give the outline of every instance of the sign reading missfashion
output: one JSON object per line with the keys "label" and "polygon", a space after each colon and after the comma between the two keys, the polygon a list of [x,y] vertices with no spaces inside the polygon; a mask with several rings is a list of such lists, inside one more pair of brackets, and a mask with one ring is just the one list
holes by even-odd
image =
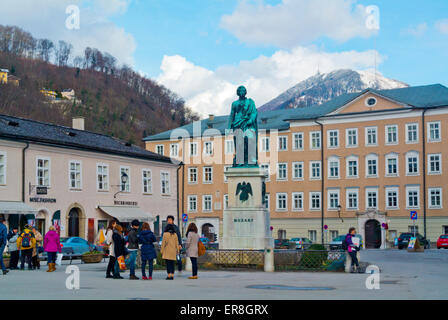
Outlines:
{"label": "sign reading missfashion", "polygon": [[30,198],[30,202],[43,203],[56,203],[56,199],[52,198],[46,198],[32,197],[34,198]]}
{"label": "sign reading missfashion", "polygon": [[138,206],[138,202],[126,201],[114,201],[114,205],[127,206]]}

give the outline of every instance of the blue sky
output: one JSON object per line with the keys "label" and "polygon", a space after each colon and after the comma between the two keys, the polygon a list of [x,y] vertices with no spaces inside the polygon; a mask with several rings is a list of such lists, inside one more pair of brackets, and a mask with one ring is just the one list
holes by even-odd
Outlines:
{"label": "blue sky", "polygon": [[[218,114],[226,113],[237,85],[244,84],[258,105],[265,103],[290,87],[316,73],[318,68],[322,73],[341,68],[373,70],[376,55],[379,71],[383,76],[415,85],[442,83],[448,87],[448,0],[418,1],[414,0],[178,0],[17,0],[0,2],[0,10],[3,14],[1,23],[21,26],[38,37],[45,37],[55,40],[63,39],[75,44],[75,54],[81,54],[86,45],[110,52],[122,63],[126,63],[169,88],[184,98],[189,106],[204,115],[212,109]],[[66,16],[65,9],[68,4],[77,4],[81,9],[81,29],[73,31],[63,27]],[[377,5],[380,15],[380,30],[375,32],[366,28],[366,6]]]}

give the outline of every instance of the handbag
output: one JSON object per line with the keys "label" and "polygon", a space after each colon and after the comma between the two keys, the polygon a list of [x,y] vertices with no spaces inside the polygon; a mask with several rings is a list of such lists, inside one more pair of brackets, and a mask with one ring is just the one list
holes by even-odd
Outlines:
{"label": "handbag", "polygon": [[198,243],[198,256],[202,256],[206,253],[206,249],[203,243],[201,243],[203,242],[199,240]]}

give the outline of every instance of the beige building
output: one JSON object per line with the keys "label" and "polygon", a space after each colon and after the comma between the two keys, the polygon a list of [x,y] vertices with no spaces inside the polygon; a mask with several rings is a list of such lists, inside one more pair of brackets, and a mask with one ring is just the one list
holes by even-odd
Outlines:
{"label": "beige building", "polygon": [[178,166],[169,159],[111,137],[90,132],[84,130],[84,120],[80,118],[74,120],[74,125],[77,129],[59,126],[18,118],[0,115],[0,214],[4,215],[10,226],[34,223],[43,232],[47,232],[50,225],[55,224],[60,226],[61,236],[79,236],[93,242],[96,237],[98,230],[106,225],[113,218],[117,218],[120,222],[128,223],[135,218],[150,222],[155,233],[159,234],[167,215],[177,215],[177,172]]}
{"label": "beige building", "polygon": [[[415,230],[410,217],[410,211],[417,211],[418,217],[415,228],[433,242],[443,233],[448,233],[448,153],[448,88],[439,84],[390,90],[368,90],[341,96],[319,106],[259,113],[258,118],[260,134],[258,140],[259,162],[271,174],[267,186],[267,205],[270,210],[274,238],[308,237],[314,242],[327,242],[339,235],[345,234],[350,226],[355,226],[362,235],[367,247],[382,248],[401,233]],[[196,221],[203,234],[219,241],[221,235],[222,213],[225,206],[228,192],[223,173],[226,167],[231,165],[233,156],[232,137],[226,136],[227,116],[211,117],[200,122],[145,138],[147,150],[179,159],[185,164],[180,171],[180,185],[181,211],[189,214],[190,220]]]}

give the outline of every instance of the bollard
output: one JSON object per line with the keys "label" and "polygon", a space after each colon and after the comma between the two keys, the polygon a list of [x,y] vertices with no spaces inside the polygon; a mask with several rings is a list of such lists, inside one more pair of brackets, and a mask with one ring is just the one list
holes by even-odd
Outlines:
{"label": "bollard", "polygon": [[192,266],[191,261],[189,257],[186,257],[185,260],[185,270],[191,272],[192,270]]}
{"label": "bollard", "polygon": [[275,271],[274,264],[274,250],[271,248],[266,248],[264,252],[264,271],[267,272],[273,272]]}

